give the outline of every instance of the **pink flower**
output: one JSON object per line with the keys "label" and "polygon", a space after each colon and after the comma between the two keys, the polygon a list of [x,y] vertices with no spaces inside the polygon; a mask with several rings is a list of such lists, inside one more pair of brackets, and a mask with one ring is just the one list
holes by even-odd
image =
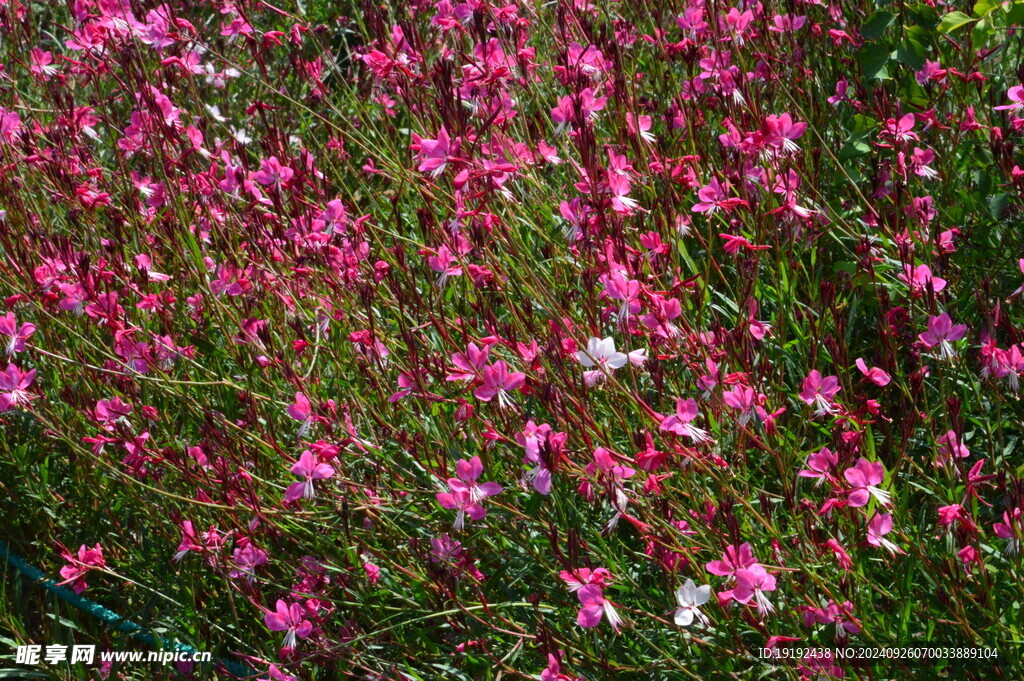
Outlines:
{"label": "pink flower", "polygon": [[233,579],[244,579],[251,584],[256,581],[255,569],[268,562],[268,556],[266,552],[256,547],[246,538],[241,538],[240,547],[235,549],[232,556],[232,567],[228,575]]}
{"label": "pink flower", "polygon": [[26,406],[33,397],[28,392],[28,388],[32,383],[36,374],[36,370],[22,371],[12,363],[0,374],[0,414],[22,406]]}
{"label": "pink flower", "polygon": [[1004,552],[1012,555],[1018,551],[1022,539],[1024,539],[1024,515],[1019,507],[1004,512],[1003,517],[1003,522],[998,522],[993,525],[993,530],[995,534],[1001,538],[1010,540]]}
{"label": "pink flower", "polygon": [[291,168],[282,165],[276,157],[274,156],[262,161],[261,169],[253,174],[253,179],[260,184],[266,186],[279,186],[285,184],[294,176],[294,172]]}
{"label": "pink flower", "polygon": [[891,118],[886,121],[884,133],[883,134],[898,142],[902,142],[919,139],[918,135],[912,131],[915,124],[915,117],[913,113],[907,113],[898,120]]}
{"label": "pink flower", "polygon": [[787,152],[796,152],[800,147],[793,141],[803,136],[808,124],[804,122],[793,123],[791,116],[787,112],[777,116],[771,115],[767,116],[761,130],[766,143],[774,147],[780,148]]}
{"label": "pink flower", "polygon": [[267,627],[272,631],[287,631],[282,644],[283,649],[295,648],[296,638],[306,638],[312,631],[312,624],[303,618],[302,607],[296,603],[289,604],[279,598],[276,603],[276,612],[270,612],[265,615],[264,620]]}
{"label": "pink flower", "polygon": [[1011,103],[1006,105],[996,106],[994,110],[1018,111],[1024,108],[1024,85],[1017,85],[1010,88],[1007,93],[1007,96]]}
{"label": "pink flower", "polygon": [[466,514],[473,520],[479,520],[486,516],[486,510],[478,503],[488,497],[499,493],[503,490],[499,484],[492,482],[477,484],[477,480],[484,470],[479,455],[468,460],[462,459],[456,463],[457,477],[448,479],[450,492],[437,493],[436,498],[441,506],[448,509],[458,509],[454,526],[456,530],[463,530]]}
{"label": "pink flower", "polygon": [[458,276],[463,273],[463,269],[459,261],[454,258],[449,248],[442,244],[432,255],[428,256],[427,261],[428,266],[439,275],[437,280],[438,286],[443,286],[446,282],[447,278],[453,276]]}
{"label": "pink flower", "polygon": [[0,316],[0,336],[7,336],[9,339],[6,345],[6,354],[10,356],[25,349],[25,342],[34,332],[36,328],[33,324],[28,323],[24,323],[19,327],[13,312],[9,312],[4,316]]}
{"label": "pink flower", "polygon": [[848,495],[848,502],[851,507],[861,507],[867,504],[872,495],[883,505],[890,504],[892,494],[877,487],[883,483],[885,475],[885,470],[881,462],[870,462],[864,458],[860,458],[854,467],[844,470],[844,476],[846,480],[853,488]]}
{"label": "pink flower", "polygon": [[864,358],[857,358],[854,363],[860,371],[872,382],[881,387],[886,386],[891,381],[891,377],[883,370],[877,367],[868,368]]}
{"label": "pink flower", "polygon": [[75,593],[82,594],[88,587],[85,578],[88,572],[95,569],[104,569],[106,565],[101,546],[98,542],[93,548],[81,544],[76,557],[65,550],[62,554],[63,558],[69,563],[60,570],[60,575],[65,580],[59,584],[68,584]]}
{"label": "pink flower", "polygon": [[738,570],[751,567],[757,565],[757,561],[753,557],[750,545],[746,542],[738,546],[730,546],[725,549],[722,559],[709,562],[706,566],[707,571],[714,575],[723,576],[733,576]]}
{"label": "pink flower", "polygon": [[474,391],[474,396],[483,401],[489,401],[497,397],[499,406],[503,408],[514,402],[508,393],[519,389],[526,380],[525,374],[518,372],[509,373],[505,361],[499,360],[492,365],[485,367],[482,371],[481,379],[483,384]]}
{"label": "pink flower", "polygon": [[436,139],[423,138],[418,135],[413,135],[413,149],[418,152],[417,157],[421,162],[417,169],[421,172],[429,173],[435,178],[443,172],[447,164],[452,146],[448,131],[442,124]]}
{"label": "pink flower", "polygon": [[729,198],[728,194],[730,187],[729,181],[721,182],[716,178],[712,178],[709,183],[698,190],[699,202],[692,207],[692,212],[703,212],[712,213],[718,210],[722,210],[726,212],[739,205],[747,205],[747,201],[737,198]]}
{"label": "pink flower", "polygon": [[671,432],[689,437],[696,443],[700,443],[710,440],[707,431],[696,427],[691,423],[699,414],[699,408],[693,397],[686,400],[677,397],[676,412],[663,420],[660,426],[660,430]]}
{"label": "pink flower", "polygon": [[902,553],[906,553],[883,536],[890,533],[893,527],[892,514],[885,513],[874,515],[868,524],[867,539],[868,543],[874,546],[884,548],[893,554]]}
{"label": "pink flower", "polygon": [[622,621],[613,604],[604,597],[602,587],[592,583],[581,587],[575,592],[582,606],[577,615],[577,622],[580,626],[589,628],[598,626],[603,617],[607,616],[609,623],[617,634]]}
{"label": "pink flower", "polygon": [[832,399],[841,389],[836,375],[823,378],[818,370],[812,370],[803,382],[803,389],[799,396],[807,405],[816,405],[815,417],[827,414],[834,414],[836,410],[833,406]]}
{"label": "pink flower", "polygon": [[542,495],[550,494],[552,482],[552,472],[550,466],[560,454],[569,434],[554,432],[549,424],[536,425],[531,419],[522,432],[516,434],[515,439],[525,450],[523,464],[536,466],[525,474],[525,479],[532,484],[535,490]]}
{"label": "pink flower", "polygon": [[956,458],[966,458],[970,456],[970,451],[959,437],[955,431],[951,430],[938,438],[937,442],[940,446],[939,450],[940,454],[939,459],[939,463],[953,460]]}
{"label": "pink flower", "polygon": [[723,400],[727,406],[736,411],[740,411],[740,416],[739,421],[740,425],[746,425],[752,416],[756,415],[757,403],[755,391],[750,387],[737,384],[727,391],[723,392]]}
{"label": "pink flower", "polygon": [[470,342],[465,353],[457,352],[452,355],[451,360],[457,369],[447,375],[446,381],[463,381],[472,380],[479,377],[486,366],[489,358],[489,351],[486,346],[481,350],[475,343]]}
{"label": "pink flower", "polygon": [[590,584],[594,584],[602,588],[608,583],[612,581],[612,574],[606,568],[597,568],[592,570],[588,568],[579,568],[573,571],[561,571],[559,574],[560,578],[565,582],[570,592],[575,592],[584,586]]}
{"label": "pink flower", "polygon": [[940,350],[940,357],[944,360],[949,360],[956,356],[956,352],[952,348],[951,343],[959,340],[966,334],[967,326],[963,324],[954,325],[948,314],[944,312],[940,315],[930,317],[928,321],[928,331],[919,334],[919,339],[929,349],[938,346]]}
{"label": "pink flower", "polygon": [[774,612],[774,607],[763,593],[776,590],[776,580],[774,576],[767,572],[763,566],[756,564],[750,567],[738,569],[735,573],[736,583],[732,593],[734,600],[746,604],[753,598],[762,617],[766,612]]}
{"label": "pink flower", "polygon": [[548,666],[540,673],[540,681],[583,681],[581,677],[576,677],[562,673],[561,657],[564,652],[559,650],[557,654],[548,653]]}
{"label": "pink flower", "polygon": [[933,292],[937,293],[943,290],[947,284],[946,280],[932,275],[930,268],[926,265],[921,265],[914,267],[910,265],[906,265],[904,271],[899,278],[910,285],[912,292],[916,295],[920,295],[927,291],[929,286]]}
{"label": "pink flower", "polygon": [[287,412],[291,418],[301,422],[300,426],[297,433],[297,437],[302,438],[307,434],[315,418],[312,412],[312,407],[310,402],[304,394],[297,392],[295,395],[295,402],[288,407]]}
{"label": "pink flower", "polygon": [[808,458],[807,469],[798,472],[798,476],[808,478],[817,478],[815,486],[820,485],[823,479],[830,476],[831,472],[838,463],[838,455],[834,453],[827,447],[824,447],[817,452],[810,454]]}
{"label": "pink flower", "polygon": [[305,450],[301,455],[298,461],[291,468],[291,472],[304,479],[290,485],[287,489],[285,495],[285,501],[294,501],[300,498],[311,500],[315,498],[314,480],[323,480],[332,477],[335,472],[333,467],[325,463],[318,463],[317,458],[311,450]]}

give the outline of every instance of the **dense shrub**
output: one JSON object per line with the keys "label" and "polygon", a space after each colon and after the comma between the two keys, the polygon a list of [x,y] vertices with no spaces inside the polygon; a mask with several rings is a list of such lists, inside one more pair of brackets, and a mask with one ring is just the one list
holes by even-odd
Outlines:
{"label": "dense shrub", "polygon": [[[9,1],[0,11],[0,209],[0,341],[0,500],[7,543],[64,584],[159,633],[248,666],[263,679],[379,679],[1020,678],[1022,500],[1022,189],[1022,2],[646,1],[310,3],[77,0],[69,4]],[[6,572],[0,629],[7,644],[68,639],[124,648],[132,642]],[[227,676],[224,668],[65,665],[33,670],[74,677]],[[814,651],[943,648],[996,649],[999,659],[825,658]]]}

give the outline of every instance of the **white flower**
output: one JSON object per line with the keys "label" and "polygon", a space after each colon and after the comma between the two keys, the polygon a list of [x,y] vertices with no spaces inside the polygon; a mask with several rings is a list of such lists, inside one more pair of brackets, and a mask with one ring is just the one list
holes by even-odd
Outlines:
{"label": "white flower", "polygon": [[708,618],[698,608],[709,601],[711,589],[709,585],[704,585],[697,587],[692,579],[688,579],[685,584],[678,589],[676,595],[677,601],[680,607],[675,611],[674,620],[677,625],[682,627],[689,626],[696,616],[705,626],[709,624]]}
{"label": "white flower", "polygon": [[588,368],[596,366],[613,370],[623,367],[630,359],[625,353],[616,352],[613,338],[609,337],[602,339],[593,336],[588,342],[587,350],[578,352],[577,359],[583,366]]}

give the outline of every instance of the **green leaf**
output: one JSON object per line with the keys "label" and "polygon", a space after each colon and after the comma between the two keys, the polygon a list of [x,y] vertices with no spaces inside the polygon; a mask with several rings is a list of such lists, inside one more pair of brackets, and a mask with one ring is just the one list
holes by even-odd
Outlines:
{"label": "green leaf", "polygon": [[922,27],[926,29],[933,29],[938,25],[940,20],[937,12],[934,8],[922,3],[910,7],[908,11],[911,19],[917,27]]}
{"label": "green leaf", "polygon": [[953,11],[943,16],[938,27],[939,33],[948,34],[969,23],[976,20],[960,11]]}
{"label": "green leaf", "polygon": [[881,36],[885,31],[895,20],[895,15],[889,12],[883,11],[879,11],[870,15],[861,26],[859,32],[862,37],[867,40],[873,40]]}
{"label": "green leaf", "polygon": [[1002,4],[996,0],[980,0],[974,4],[973,12],[976,17],[984,17],[986,16]]}
{"label": "green leaf", "polygon": [[839,160],[846,160],[866,155],[871,151],[871,146],[862,141],[855,141],[847,144],[841,149],[838,155]]}
{"label": "green leaf", "polygon": [[882,80],[890,78],[887,68],[887,65],[891,55],[889,48],[880,44],[874,45],[865,45],[857,54],[857,58],[863,75],[866,80]]}
{"label": "green leaf", "polygon": [[999,221],[1009,204],[1010,194],[1008,193],[1001,193],[990,198],[988,204],[989,211],[993,218]]}
{"label": "green leaf", "polygon": [[1007,17],[1007,22],[1009,26],[1016,26],[1024,24],[1024,2],[1016,2],[1009,9]]}
{"label": "green leaf", "polygon": [[911,38],[908,38],[901,42],[896,51],[896,60],[917,71],[924,67],[926,49],[921,43]]}

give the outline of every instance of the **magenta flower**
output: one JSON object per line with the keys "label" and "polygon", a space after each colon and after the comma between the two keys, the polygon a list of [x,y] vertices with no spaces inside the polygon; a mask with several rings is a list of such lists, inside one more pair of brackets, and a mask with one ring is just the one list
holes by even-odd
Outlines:
{"label": "magenta flower", "polygon": [[60,575],[65,580],[59,584],[68,584],[75,593],[82,594],[88,587],[84,577],[92,570],[105,568],[106,564],[100,544],[98,542],[93,548],[82,544],[77,553],[77,557],[64,550],[61,556],[69,563],[60,569]]}
{"label": "magenta flower", "polygon": [[699,414],[699,408],[693,397],[686,400],[677,397],[676,413],[667,417],[661,422],[660,430],[671,432],[689,437],[696,443],[700,443],[710,440],[708,432],[695,426],[691,423]]}
{"label": "magenta flower", "polygon": [[300,426],[297,432],[297,437],[301,438],[305,436],[311,427],[315,417],[312,412],[312,407],[310,402],[304,394],[297,392],[295,395],[295,402],[288,407],[287,412],[291,418],[301,422]]}
{"label": "magenta flower", "polygon": [[906,553],[884,536],[892,531],[893,523],[891,514],[885,513],[883,514],[875,514],[868,523],[867,542],[873,546],[884,548],[893,554]]}
{"label": "magenta flower", "polygon": [[799,396],[807,405],[816,405],[815,416],[836,413],[832,401],[834,397],[841,389],[836,376],[823,377],[817,370],[812,370],[803,382],[803,389]]}
{"label": "magenta flower", "polygon": [[[609,521],[606,527],[613,528],[621,517],[632,518],[625,512],[629,502],[629,497],[624,487],[624,481],[634,476],[636,472],[632,467],[617,463],[615,456],[607,448],[599,447],[594,450],[593,460],[586,465],[585,472],[589,478],[597,477],[609,494],[609,500],[614,511],[613,517]],[[593,498],[593,492],[591,480],[584,480],[577,490],[585,497],[589,499]]]}
{"label": "magenta flower", "polygon": [[808,478],[817,478],[816,486],[818,486],[823,480],[831,475],[831,471],[838,465],[838,455],[834,453],[827,447],[823,447],[822,449],[809,455],[806,469],[798,471],[798,476]]}
{"label": "magenta flower", "polygon": [[428,266],[433,270],[438,273],[437,286],[444,286],[449,277],[462,275],[463,269],[460,263],[453,255],[450,249],[446,245],[441,245],[433,254],[428,256],[427,261]]}
{"label": "magenta flower", "polygon": [[887,505],[891,500],[891,494],[877,487],[883,483],[885,475],[885,470],[881,462],[870,462],[866,459],[860,458],[854,467],[844,470],[844,476],[846,480],[853,488],[848,495],[848,502],[851,507],[861,507],[867,504],[872,495],[882,504]]}
{"label": "magenta flower", "polygon": [[458,510],[453,527],[457,530],[463,529],[467,514],[474,521],[479,520],[486,516],[486,510],[478,503],[488,497],[499,493],[503,490],[499,484],[492,482],[486,482],[479,484],[476,481],[483,472],[483,465],[478,455],[469,460],[463,459],[456,463],[457,477],[448,479],[450,492],[441,492],[436,494],[436,499],[443,508]]}
{"label": "magenta flower", "polygon": [[542,495],[550,494],[552,482],[552,473],[550,465],[560,454],[568,437],[567,433],[554,432],[549,424],[536,425],[531,419],[522,432],[516,434],[515,439],[525,449],[523,463],[535,466],[525,474],[525,479],[532,484],[535,490]]}
{"label": "magenta flower", "polygon": [[698,196],[699,202],[692,207],[692,212],[700,212],[713,213],[719,210],[726,212],[739,205],[746,205],[746,201],[738,198],[730,198],[728,194],[731,187],[728,181],[721,182],[716,178],[712,178],[709,183],[698,190]]}
{"label": "magenta flower", "polygon": [[925,293],[930,285],[933,292],[937,293],[943,290],[947,284],[946,280],[932,275],[930,268],[926,265],[921,265],[914,267],[908,264],[904,269],[904,273],[900,274],[900,279],[907,283],[915,295],[919,295]]}
{"label": "magenta flower", "polygon": [[763,593],[776,590],[776,580],[774,576],[767,572],[763,566],[756,564],[750,567],[738,569],[735,573],[736,584],[732,592],[734,600],[744,604],[749,603],[752,598],[755,602],[759,612],[762,616],[766,613],[774,612],[774,607]]}
{"label": "magenta flower", "polygon": [[1004,110],[1016,112],[1024,108],[1024,85],[1017,85],[1010,88],[1007,93],[1007,96],[1011,103],[1006,105],[996,106],[993,110]]}
{"label": "magenta flower", "polygon": [[24,372],[12,363],[0,374],[0,414],[19,407],[26,406],[33,397],[28,392],[28,388],[32,383],[36,374],[35,369]]}
{"label": "magenta flower", "polygon": [[603,596],[603,587],[597,584],[591,583],[581,587],[575,592],[582,606],[577,615],[577,623],[582,627],[591,628],[599,625],[603,617],[607,617],[609,623],[617,634],[623,621],[611,602]]}
{"label": "magenta flower", "polygon": [[482,370],[481,377],[483,384],[474,391],[474,396],[483,401],[489,401],[497,397],[499,406],[503,408],[514,403],[509,393],[519,389],[525,381],[526,377],[524,373],[516,372],[510,373],[504,361],[498,360],[493,365],[487,366]]}
{"label": "magenta flower", "polygon": [[966,458],[970,456],[970,451],[955,431],[950,430],[936,440],[939,445],[939,463],[955,460],[957,458]]}
{"label": "magenta flower", "polygon": [[268,562],[267,552],[255,547],[248,539],[244,538],[239,541],[240,546],[234,550],[232,557],[232,566],[228,575],[233,579],[244,579],[251,584],[256,581],[255,570]]}
{"label": "magenta flower", "polygon": [[739,546],[730,546],[725,549],[722,559],[709,562],[705,568],[712,574],[720,576],[733,576],[738,570],[748,568],[757,565],[757,561],[753,557],[751,548],[749,544],[745,542]]}
{"label": "magenta flower", "polygon": [[771,115],[767,116],[760,130],[766,143],[787,152],[794,152],[799,150],[799,146],[794,141],[800,138],[806,130],[807,126],[806,122],[793,123],[792,118],[787,112],[777,116]]}
{"label": "magenta flower", "polygon": [[919,339],[929,349],[938,346],[940,350],[940,358],[944,360],[950,360],[957,355],[950,344],[959,340],[966,334],[967,326],[963,324],[954,325],[948,314],[944,312],[940,315],[930,317],[928,321],[928,331],[919,334]]}
{"label": "magenta flower", "polygon": [[423,138],[418,135],[413,135],[413,149],[419,152],[417,157],[421,162],[417,169],[421,172],[429,173],[435,178],[443,172],[447,164],[452,145],[447,129],[442,124],[436,139]]}
{"label": "magenta flower", "polygon": [[279,186],[288,182],[294,175],[294,170],[281,164],[275,156],[271,156],[270,158],[262,161],[261,169],[252,175],[253,179],[260,184],[266,186]]}
{"label": "magenta flower", "polygon": [[475,343],[470,342],[465,353],[457,352],[452,355],[451,360],[457,369],[446,376],[446,381],[466,381],[479,378],[489,359],[489,351],[486,346],[481,350]]}
{"label": "magenta flower", "polygon": [[594,584],[602,588],[608,583],[612,581],[612,574],[606,568],[597,568],[592,570],[588,568],[579,568],[573,571],[566,571],[564,570],[559,573],[560,578],[565,582],[570,592],[575,592],[584,586],[590,584]]}
{"label": "magenta flower", "polygon": [[723,400],[727,406],[739,413],[738,421],[741,426],[747,424],[754,416],[763,421],[767,415],[759,405],[757,393],[751,387],[737,384],[723,394]]}
{"label": "magenta flower", "polygon": [[302,607],[296,603],[289,604],[279,598],[276,603],[276,611],[267,613],[264,618],[266,626],[272,631],[286,631],[282,646],[285,649],[295,648],[296,638],[305,638],[312,632],[312,624],[303,618]]}
{"label": "magenta flower", "polygon": [[868,368],[867,364],[863,358],[856,358],[855,363],[856,367],[872,382],[881,388],[889,384],[891,380],[890,375],[880,368],[876,367],[872,367]]}
{"label": "magenta flower", "polygon": [[33,324],[28,323],[24,323],[19,327],[13,312],[9,312],[4,316],[0,316],[0,336],[7,336],[9,340],[6,345],[6,354],[10,356],[25,349],[25,342],[34,332],[36,328]]}
{"label": "magenta flower", "polygon": [[993,530],[995,534],[1001,538],[1009,540],[1008,544],[1005,550],[1006,553],[1012,555],[1018,552],[1022,540],[1024,540],[1024,515],[1019,507],[1004,512],[1003,517],[1003,522],[998,522],[993,525]]}
{"label": "magenta flower", "polygon": [[294,501],[300,498],[311,500],[315,498],[314,480],[323,480],[332,477],[335,472],[333,467],[325,463],[318,463],[316,455],[310,450],[305,450],[301,455],[298,461],[291,468],[291,472],[304,479],[291,484],[287,489],[285,495],[285,501]]}

